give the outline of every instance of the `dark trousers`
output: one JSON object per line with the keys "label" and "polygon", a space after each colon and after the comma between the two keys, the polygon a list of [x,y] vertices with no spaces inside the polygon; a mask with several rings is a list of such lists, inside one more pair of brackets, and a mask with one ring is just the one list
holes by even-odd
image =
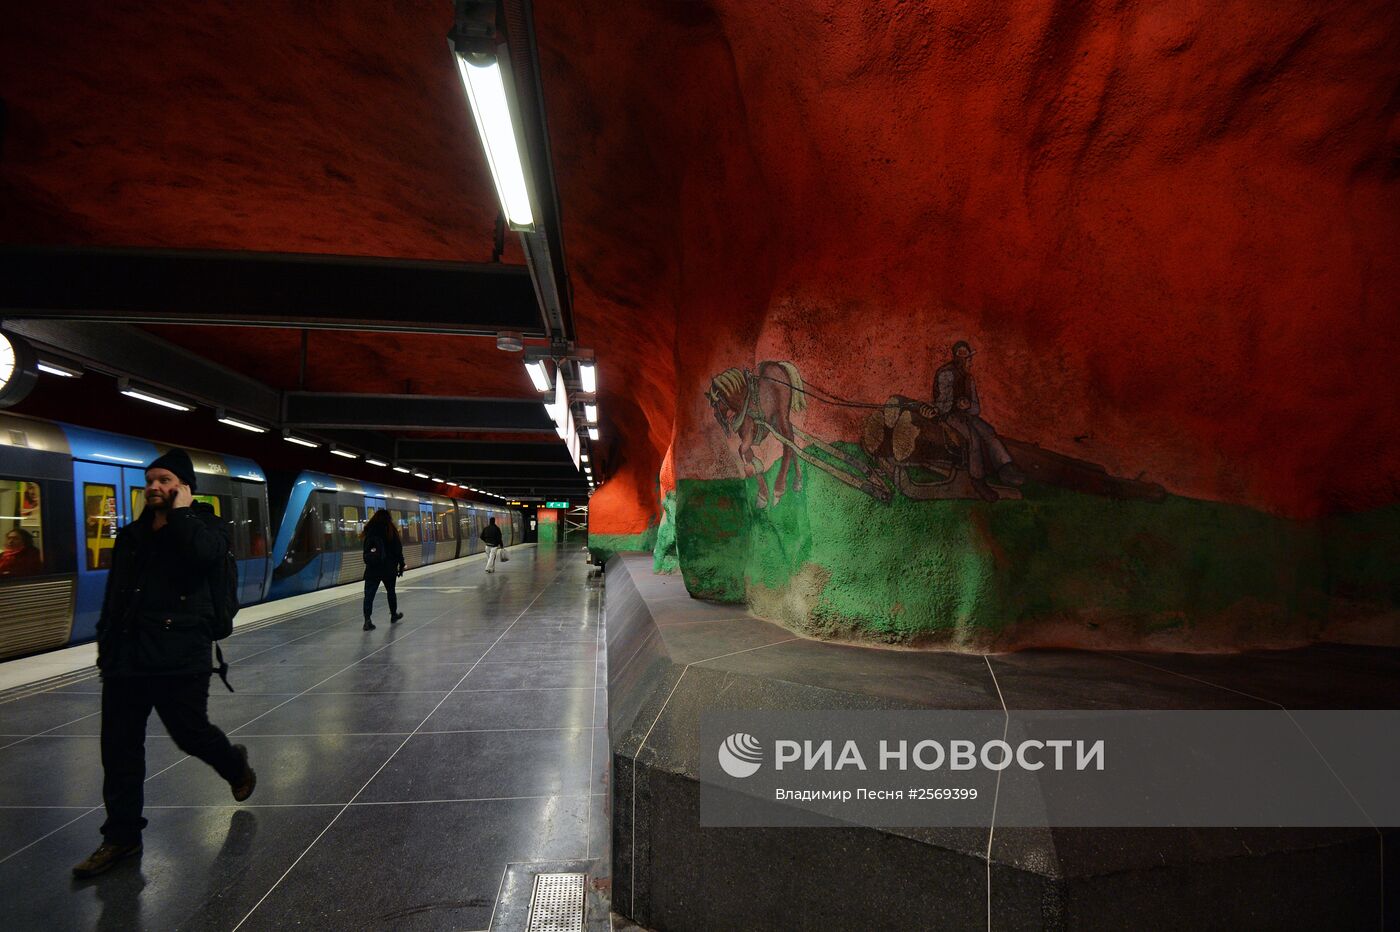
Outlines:
{"label": "dark trousers", "polygon": [[230,784],[243,777],[245,762],[221,730],[209,722],[207,708],[210,673],[165,676],[121,676],[104,678],[102,691],[101,752],[104,774],[103,793],[108,817],[100,829],[107,842],[124,845],[139,842],[146,822],[142,815],[144,800],[146,723],[151,710],[155,709],[178,749],[209,764]]}
{"label": "dark trousers", "polygon": [[364,601],[363,612],[364,618],[369,619],[372,613],[373,604],[380,581],[385,586],[388,605],[391,615],[397,614],[397,604],[395,586],[395,577],[391,575],[382,578],[377,576],[367,576],[364,581]]}

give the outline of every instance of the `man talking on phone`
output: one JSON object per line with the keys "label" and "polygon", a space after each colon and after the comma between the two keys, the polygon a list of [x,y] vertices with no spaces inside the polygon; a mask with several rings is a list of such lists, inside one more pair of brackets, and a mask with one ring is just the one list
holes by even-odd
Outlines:
{"label": "man talking on phone", "polygon": [[252,794],[256,781],[243,746],[231,745],[224,733],[209,721],[207,710],[215,613],[213,585],[230,544],[212,507],[193,498],[197,479],[188,453],[173,448],[147,467],[144,512],[118,533],[97,632],[98,664],[102,676],[101,753],[104,772],[103,793],[107,816],[101,830],[105,841],[72,871],[77,878],[95,877],[142,850],[146,723],[153,707],[178,749],[211,765],[230,785],[234,800],[242,802]]}

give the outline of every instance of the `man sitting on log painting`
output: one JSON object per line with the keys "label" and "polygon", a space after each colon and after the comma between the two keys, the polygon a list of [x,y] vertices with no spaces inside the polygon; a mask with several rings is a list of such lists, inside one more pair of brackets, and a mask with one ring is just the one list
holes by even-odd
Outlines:
{"label": "man sitting on log painting", "polygon": [[974,352],[967,341],[957,341],[952,348],[953,358],[938,369],[935,375],[932,405],[920,405],[920,413],[925,417],[940,420],[959,435],[967,452],[967,468],[973,487],[985,501],[996,501],[1000,496],[986,481],[988,474],[1008,485],[1021,485],[1026,479],[1012,462],[1010,455],[993,427],[980,417],[980,406],[974,378],[970,370]]}

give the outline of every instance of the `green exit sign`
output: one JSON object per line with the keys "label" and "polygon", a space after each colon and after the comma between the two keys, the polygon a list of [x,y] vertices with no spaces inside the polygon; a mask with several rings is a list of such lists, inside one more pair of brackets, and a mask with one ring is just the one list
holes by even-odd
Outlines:
{"label": "green exit sign", "polygon": [[545,508],[560,509],[567,509],[570,504],[566,501],[550,501],[545,503]]}

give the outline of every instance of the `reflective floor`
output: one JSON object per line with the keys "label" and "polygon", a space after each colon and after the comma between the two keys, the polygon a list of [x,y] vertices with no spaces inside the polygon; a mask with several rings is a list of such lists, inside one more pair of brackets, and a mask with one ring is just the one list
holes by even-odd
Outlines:
{"label": "reflective floor", "polygon": [[361,632],[358,601],[343,601],[225,641],[235,694],[212,683],[210,718],[249,750],[259,781],[255,795],[241,806],[207,765],[179,754],[153,714],[148,728],[145,849],[142,857],[86,883],[71,880],[68,869],[100,843],[102,773],[98,750],[100,682],[94,678],[0,704],[0,902],[9,928],[128,929],[488,929],[509,863],[606,858],[608,823],[604,810],[607,770],[606,691],[600,644],[600,591],[586,585],[588,567],[576,550],[538,553],[531,546],[487,576],[479,559],[400,587],[401,623],[389,626],[381,592],[374,632]]}

